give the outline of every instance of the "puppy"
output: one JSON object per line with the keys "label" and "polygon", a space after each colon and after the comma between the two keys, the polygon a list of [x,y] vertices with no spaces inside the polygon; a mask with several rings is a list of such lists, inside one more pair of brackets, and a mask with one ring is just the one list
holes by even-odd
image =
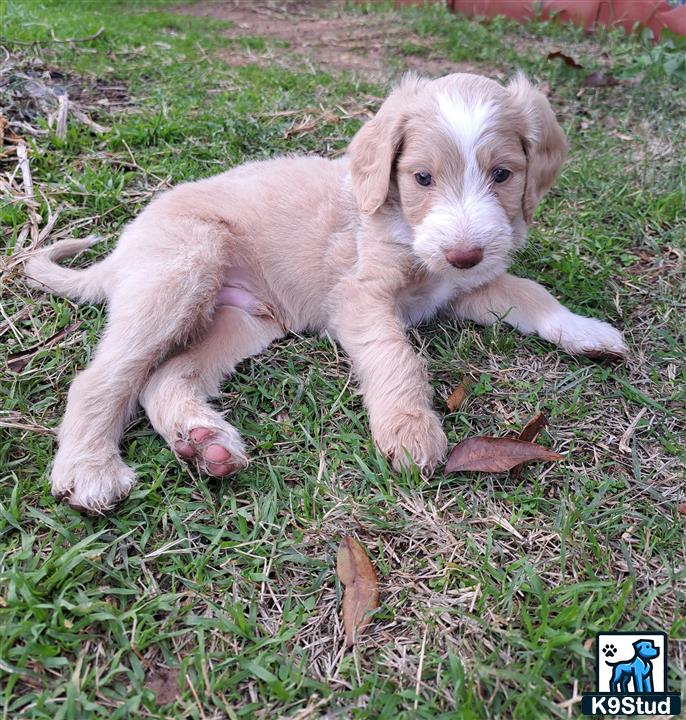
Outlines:
{"label": "puppy", "polygon": [[290,331],[329,332],[349,354],[362,392],[374,440],[396,469],[410,462],[429,473],[443,458],[448,444],[432,401],[425,366],[406,339],[406,327],[432,319],[440,310],[486,325],[501,318],[524,333],[535,333],[572,354],[625,354],[623,336],[608,324],[571,313],[537,283],[505,274],[514,251],[524,243],[536,207],[557,176],[566,152],[565,138],[546,99],[520,73],[505,87],[479,75],[454,74],[433,81],[408,75],[352,140],[344,158],[288,157],[250,163],[159,195],[123,232],[115,250],[105,260],[82,270],[63,268],[54,261],[85,249],[90,240],[75,239],[59,242],[30,258],[25,273],[33,285],[85,302],[108,302],[108,324],[91,364],[72,382],[51,475],[52,493],[87,513],[103,513],[128,494],[136,478],[117,451],[123,429],[140,400],[152,424],[180,459],[197,462],[209,475],[224,476],[247,466],[246,450],[237,430],[206,402],[236,365]]}

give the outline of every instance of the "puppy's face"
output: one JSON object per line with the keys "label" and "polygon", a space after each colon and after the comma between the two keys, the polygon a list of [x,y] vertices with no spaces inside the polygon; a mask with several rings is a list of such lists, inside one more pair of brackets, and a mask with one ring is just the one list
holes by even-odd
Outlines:
{"label": "puppy's face", "polygon": [[439,92],[433,99],[430,119],[411,118],[407,122],[401,151],[396,164],[396,179],[403,216],[413,231],[413,246],[416,254],[430,270],[438,272],[451,268],[463,273],[477,268],[480,273],[493,266],[503,272],[513,248],[522,242],[526,233],[522,202],[526,185],[527,158],[511,114],[495,98],[487,96],[465,97],[458,92]]}
{"label": "puppy's face", "polygon": [[535,207],[558,173],[566,148],[564,137],[545,98],[520,75],[507,88],[480,76],[456,74],[432,82],[410,77],[388,98],[375,118],[362,128],[350,146],[352,185],[362,212],[400,211],[410,230],[412,248],[418,260],[431,272],[454,276],[457,284],[474,285],[490,280],[507,269],[513,249],[522,244]]}

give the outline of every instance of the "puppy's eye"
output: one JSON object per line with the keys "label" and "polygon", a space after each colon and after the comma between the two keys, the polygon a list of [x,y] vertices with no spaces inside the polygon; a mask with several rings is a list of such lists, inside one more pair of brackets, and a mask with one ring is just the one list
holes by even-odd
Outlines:
{"label": "puppy's eye", "polygon": [[491,174],[492,178],[495,183],[502,183],[506,181],[511,175],[511,171],[501,167],[498,167],[493,170]]}
{"label": "puppy's eye", "polygon": [[418,184],[422,186],[428,186],[432,184],[432,177],[430,173],[424,171],[418,172],[414,174],[414,176]]}

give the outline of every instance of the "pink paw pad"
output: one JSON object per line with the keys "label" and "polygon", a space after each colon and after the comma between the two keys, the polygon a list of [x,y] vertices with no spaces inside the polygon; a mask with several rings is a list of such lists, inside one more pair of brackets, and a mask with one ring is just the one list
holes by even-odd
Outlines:
{"label": "pink paw pad", "polygon": [[216,477],[220,477],[234,473],[245,465],[244,461],[233,456],[231,452],[222,445],[212,441],[217,433],[210,428],[198,427],[191,430],[187,440],[181,439],[175,442],[174,449],[177,455],[183,459],[189,460],[197,456],[202,468],[209,474]]}
{"label": "pink paw pad", "polygon": [[190,439],[195,443],[201,443],[205,441],[212,433],[211,429],[205,428],[194,428],[190,433]]}
{"label": "pink paw pad", "polygon": [[233,456],[223,447],[216,444],[212,444],[207,447],[204,453],[204,457],[206,462],[206,468],[208,473],[215,476],[221,476],[229,474],[236,469],[231,461]]}
{"label": "pink paw pad", "polygon": [[176,454],[185,459],[191,459],[195,454],[195,448],[188,443],[182,440],[178,440],[175,444],[174,447]]}

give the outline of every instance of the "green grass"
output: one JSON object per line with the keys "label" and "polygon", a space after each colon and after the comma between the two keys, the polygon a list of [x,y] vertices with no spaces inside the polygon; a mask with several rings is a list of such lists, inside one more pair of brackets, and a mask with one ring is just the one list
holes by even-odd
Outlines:
{"label": "green grass", "polygon": [[[432,8],[372,13],[368,21],[404,29],[395,51],[389,47],[387,78],[307,66],[292,43],[240,30],[245,37],[226,38],[230,23],[175,14],[164,0],[10,2],[3,7],[2,42],[11,53],[1,75],[15,83],[26,69],[56,69],[93,119],[112,129],[98,136],[72,118],[63,141],[52,132],[27,139],[40,228],[58,207],[62,209],[49,238],[98,231],[107,241],[87,253],[91,260],[112,247],[122,226],[163,186],[209,175],[233,164],[290,151],[338,154],[408,61],[435,58],[471,64],[504,79],[518,66],[552,89],[551,100],[570,140],[570,159],[540,211],[528,245],[514,271],[538,279],[574,310],[608,319],[624,328],[633,352],[627,365],[611,366],[569,357],[537,338],[523,338],[501,323],[490,329],[444,323],[412,332],[413,343],[428,359],[439,409],[451,389],[468,377],[472,383],[465,407],[444,417],[451,444],[471,434],[514,434],[541,408],[552,416],[543,440],[569,454],[557,467],[532,466],[516,481],[500,475],[395,475],[374,449],[346,359],[326,338],[289,338],[240,366],[217,401],[247,439],[254,462],[238,477],[215,482],[181,466],[142,416],[128,427],[122,452],[140,476],[132,495],[108,518],[85,518],[50,497],[47,474],[70,379],[87,363],[104,324],[104,307],[83,306],[27,289],[13,253],[32,212],[23,200],[13,155],[0,162],[5,194],[0,201],[3,238],[0,534],[0,718],[251,718],[255,717],[516,718],[568,717],[566,701],[594,683],[592,638],[597,630],[662,628],[671,636],[671,689],[686,692],[686,552],[684,524],[686,402],[684,256],[686,249],[684,88],[658,69],[634,81],[638,60],[651,50],[644,40],[606,31],[593,35],[545,21],[523,27],[502,20],[481,24]],[[382,605],[356,652],[343,655],[334,552],[344,533],[353,533],[367,546],[381,578]],[[179,668],[179,696],[163,709],[146,685],[159,667]],[[19,373],[6,369],[6,355],[35,346],[74,322],[78,329],[36,353]],[[0,80],[0,106],[11,120],[26,109],[26,94]],[[583,87],[584,72],[607,71],[632,83],[597,89]],[[584,65],[583,73],[546,59],[550,46],[562,47]],[[256,61],[232,67],[218,57],[228,47],[255,54]],[[320,109],[333,112],[312,129],[288,135],[288,130]],[[56,44],[52,39],[92,35],[103,25],[106,31],[92,41]],[[626,454],[618,449],[621,436],[641,412]],[[97,103],[113,86],[123,88],[124,100]],[[46,114],[36,111],[27,123],[46,130]],[[369,8],[347,7],[350,22]]]}

